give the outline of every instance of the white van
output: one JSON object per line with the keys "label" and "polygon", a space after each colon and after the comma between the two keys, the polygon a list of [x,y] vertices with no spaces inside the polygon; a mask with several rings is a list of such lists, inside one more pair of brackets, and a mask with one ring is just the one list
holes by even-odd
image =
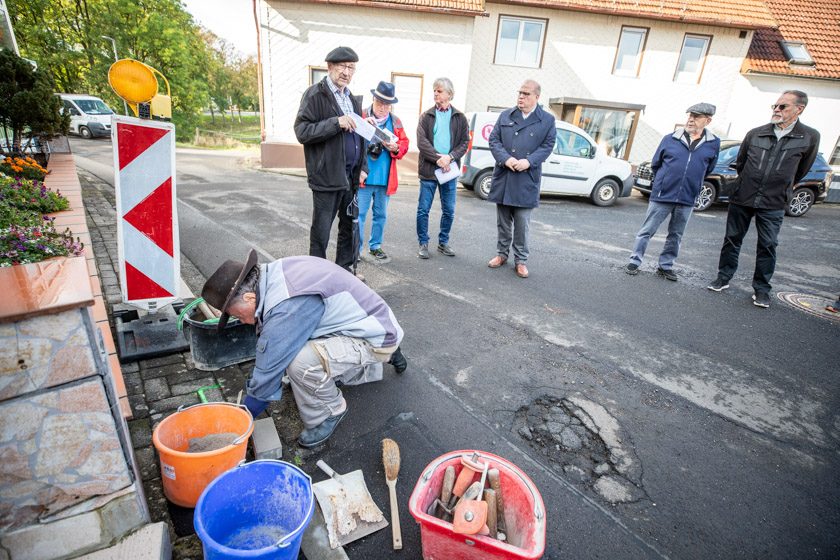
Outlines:
{"label": "white van", "polygon": [[115,112],[99,98],[94,96],[79,94],[66,94],[62,93],[57,95],[62,99],[64,111],[70,113],[70,132],[81,136],[87,139],[102,136],[111,136],[111,116]]}
{"label": "white van", "polygon": [[[628,197],[632,191],[633,177],[630,164],[624,160],[608,156],[598,149],[595,142],[584,130],[565,122],[556,120],[557,135],[554,151],[542,165],[541,193],[588,196],[597,206],[611,206],[620,197]],[[495,162],[488,145],[489,136],[500,114],[491,112],[482,112],[468,115],[470,124],[470,147],[462,161],[462,174],[459,180],[479,197],[486,200],[489,194]]]}

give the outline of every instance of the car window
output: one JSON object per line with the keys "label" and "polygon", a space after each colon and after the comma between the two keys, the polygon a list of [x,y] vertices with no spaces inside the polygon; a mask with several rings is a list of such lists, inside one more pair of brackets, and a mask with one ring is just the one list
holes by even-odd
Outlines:
{"label": "car window", "polygon": [[554,153],[561,155],[575,157],[581,157],[588,158],[591,152],[592,147],[588,140],[582,136],[574,132],[563,129],[557,129],[557,138],[555,146]]}
{"label": "car window", "polygon": [[735,145],[721,150],[718,157],[717,162],[718,165],[726,165],[732,161],[736,158],[739,150],[740,144]]}
{"label": "car window", "polygon": [[94,115],[109,115],[114,113],[103,101],[96,99],[98,100],[77,100],[76,102],[84,113]]}

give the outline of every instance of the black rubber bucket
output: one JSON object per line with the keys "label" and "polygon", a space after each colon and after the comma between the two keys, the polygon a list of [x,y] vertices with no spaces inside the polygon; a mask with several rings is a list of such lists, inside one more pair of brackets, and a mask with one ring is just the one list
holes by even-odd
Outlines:
{"label": "black rubber bucket", "polygon": [[217,323],[204,323],[193,318],[204,317],[198,309],[192,309],[184,319],[184,332],[190,346],[191,355],[196,368],[206,371],[214,371],[235,364],[255,359],[256,336],[255,327],[231,319],[222,331],[217,332]]}

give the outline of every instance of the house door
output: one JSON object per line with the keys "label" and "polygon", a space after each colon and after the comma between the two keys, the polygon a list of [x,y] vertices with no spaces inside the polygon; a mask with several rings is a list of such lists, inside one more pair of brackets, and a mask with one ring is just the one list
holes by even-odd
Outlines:
{"label": "house door", "polygon": [[393,111],[401,120],[410,143],[409,147],[410,151],[417,152],[416,132],[422,108],[423,75],[399,73],[394,72],[391,77],[396,89],[395,94],[399,102],[394,106]]}

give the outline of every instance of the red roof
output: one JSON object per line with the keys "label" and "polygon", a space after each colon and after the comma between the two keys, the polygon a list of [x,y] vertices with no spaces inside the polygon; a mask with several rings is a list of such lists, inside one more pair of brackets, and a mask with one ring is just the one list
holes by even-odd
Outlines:
{"label": "red roof", "polygon": [[[832,79],[840,79],[840,0],[764,0],[778,22],[778,28],[765,27],[756,31],[744,65],[744,71],[748,73],[755,72]],[[815,62],[814,66],[793,65],[789,63],[779,41],[802,42]]]}
{"label": "red roof", "polygon": [[499,3],[538,6],[547,8],[562,9],[663,20],[751,29],[768,26],[774,26],[776,22],[763,0],[498,0]]}

